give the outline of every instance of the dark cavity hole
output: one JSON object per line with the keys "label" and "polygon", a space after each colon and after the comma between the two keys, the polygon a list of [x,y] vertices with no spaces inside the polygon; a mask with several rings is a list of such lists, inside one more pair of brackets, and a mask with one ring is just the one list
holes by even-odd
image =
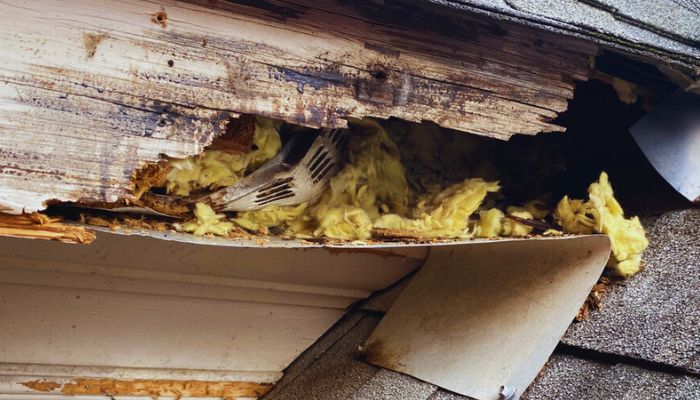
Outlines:
{"label": "dark cavity hole", "polygon": [[388,77],[388,75],[386,71],[382,70],[378,70],[370,72],[370,75],[376,79],[381,80],[386,80]]}

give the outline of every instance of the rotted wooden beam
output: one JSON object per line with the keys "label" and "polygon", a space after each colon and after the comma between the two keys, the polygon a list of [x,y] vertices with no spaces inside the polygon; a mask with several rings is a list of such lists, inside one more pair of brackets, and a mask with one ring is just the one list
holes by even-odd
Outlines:
{"label": "rotted wooden beam", "polygon": [[229,120],[241,114],[259,114],[310,127],[342,127],[350,117],[396,117],[413,121],[433,121],[445,127],[504,140],[513,135],[564,130],[551,121],[566,108],[576,81],[587,79],[589,58],[598,50],[592,44],[522,27],[464,15],[432,14],[407,3],[396,6],[339,2],[281,1],[246,2],[153,0],[103,1],[67,0],[57,3],[30,0],[0,5],[0,50],[5,58],[0,66],[0,204],[16,212],[41,210],[48,201],[112,201],[130,196],[132,173],[163,154],[177,158],[195,154],[225,130]]}

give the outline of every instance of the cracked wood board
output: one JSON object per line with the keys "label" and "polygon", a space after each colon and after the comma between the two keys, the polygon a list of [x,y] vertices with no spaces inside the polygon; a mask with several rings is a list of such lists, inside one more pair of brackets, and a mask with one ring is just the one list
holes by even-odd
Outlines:
{"label": "cracked wood board", "polygon": [[111,201],[128,196],[134,171],[164,154],[177,158],[197,153],[225,128],[228,119],[243,113],[260,114],[307,126],[343,127],[348,117],[397,117],[413,121],[430,120],[449,128],[505,139],[516,133],[528,134],[563,130],[550,121],[566,108],[576,80],[587,79],[589,57],[598,51],[593,45],[516,25],[463,15],[431,15],[409,4],[382,7],[373,3],[351,5],[340,2],[266,2],[262,3],[154,1],[102,1],[68,0],[60,2],[28,1],[0,4],[0,50],[4,56],[0,71],[0,204],[15,213],[43,209],[47,200],[74,201],[84,200]]}
{"label": "cracked wood board", "polygon": [[13,215],[0,212],[0,236],[22,237],[35,239],[54,240],[70,243],[75,243],[90,244],[96,235],[86,227],[63,223],[61,218],[49,217],[38,213]]}
{"label": "cracked wood board", "polygon": [[410,375],[454,392],[482,400],[497,400],[502,385],[514,390],[513,399],[518,398],[535,378],[545,363],[603,270],[610,253],[610,240],[603,234],[565,238],[513,240],[452,247],[433,247],[424,265],[394,303],[362,348],[370,363]]}

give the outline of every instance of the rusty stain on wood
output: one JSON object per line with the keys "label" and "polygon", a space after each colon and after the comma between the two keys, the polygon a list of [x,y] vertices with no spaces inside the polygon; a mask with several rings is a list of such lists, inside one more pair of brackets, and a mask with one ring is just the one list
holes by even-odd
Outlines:
{"label": "rusty stain on wood", "polygon": [[103,33],[94,33],[85,32],[83,35],[83,40],[84,46],[86,53],[87,58],[92,58],[96,53],[97,47],[100,43],[107,35]]}
{"label": "rusty stain on wood", "polygon": [[61,223],[61,219],[34,212],[30,214],[23,214],[15,215],[0,213],[0,235],[37,239],[54,240],[70,243],[77,243],[88,244],[96,238],[95,233],[84,227],[69,225]]}
{"label": "rusty stain on wood", "polygon": [[214,397],[233,400],[242,397],[259,397],[265,395],[272,387],[272,383],[261,383],[238,381],[206,381],[184,380],[157,380],[147,379],[121,380],[105,378],[78,378],[70,382],[61,384],[57,382],[39,380],[26,382],[21,382],[21,384],[31,389],[42,392],[49,392],[59,389],[61,394],[74,396],[79,395],[85,396],[96,395],[119,396],[146,396],[154,398],[169,396],[177,398],[186,397]]}
{"label": "rusty stain on wood", "polygon": [[168,18],[164,8],[160,7],[162,8],[157,12],[151,15],[151,22],[158,24],[165,28],[167,27],[167,20]]}
{"label": "rusty stain on wood", "polygon": [[21,382],[20,384],[26,387],[36,391],[43,392],[50,392],[62,386],[60,383],[50,381],[40,380],[35,380],[33,381]]}

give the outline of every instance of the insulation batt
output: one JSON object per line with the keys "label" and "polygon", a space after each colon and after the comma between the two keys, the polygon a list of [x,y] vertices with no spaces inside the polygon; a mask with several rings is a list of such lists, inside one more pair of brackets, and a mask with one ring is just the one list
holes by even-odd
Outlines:
{"label": "insulation batt", "polygon": [[479,219],[475,227],[474,236],[481,237],[491,238],[500,236],[503,231],[503,220],[505,216],[503,212],[495,208],[490,209],[479,212]]}
{"label": "insulation batt", "polygon": [[167,193],[181,196],[188,196],[191,192],[202,189],[213,190],[232,185],[242,178],[246,172],[258,167],[275,156],[281,148],[281,140],[278,132],[279,124],[267,118],[257,117],[255,124],[255,129],[252,141],[253,149],[247,152],[229,152],[221,150],[207,150],[199,155],[181,159],[169,159],[170,169],[165,178]]}
{"label": "insulation batt", "polygon": [[285,207],[277,206],[271,206],[258,210],[239,212],[236,217],[231,220],[246,230],[253,231],[265,231],[269,228],[274,227],[282,227],[287,228],[289,224],[302,216],[307,207],[307,203],[303,203],[297,206],[289,206]]}
{"label": "insulation batt", "polygon": [[610,237],[612,249],[612,256],[608,265],[612,267],[622,276],[630,276],[639,271],[641,263],[641,255],[648,245],[648,241],[638,217],[625,218],[623,209],[615,198],[607,174],[602,172],[598,181],[591,184],[588,189],[589,200],[585,201],[576,199],[572,200],[565,196],[558,204],[554,213],[556,219],[566,232],[590,234],[594,232],[603,233]]}
{"label": "insulation batt", "polygon": [[388,214],[381,217],[375,224],[376,228],[396,230],[407,232],[415,232],[417,236],[429,238],[467,238],[473,236],[469,229],[469,218],[479,207],[489,193],[497,192],[499,187],[497,182],[487,182],[480,178],[471,178],[450,186],[437,194],[421,201],[417,206],[418,218],[407,218],[394,214]]}
{"label": "insulation batt", "polygon": [[[503,219],[503,230],[502,232],[503,236],[526,236],[531,233],[533,229],[532,227],[518,222],[511,219]],[[513,216],[525,219],[532,220],[533,216],[529,211],[522,211],[514,210],[508,212]]]}
{"label": "insulation batt", "polygon": [[404,216],[408,211],[408,200],[409,190],[397,145],[389,137],[385,129],[375,120],[353,120],[354,133],[348,143],[348,160],[342,169],[331,179],[329,188],[325,191],[318,203],[309,208],[302,217],[290,225],[288,233],[298,237],[325,237],[348,240],[370,239],[374,222],[380,218],[382,214],[393,213]]}
{"label": "insulation batt", "polygon": [[196,218],[181,224],[175,224],[176,230],[195,234],[200,236],[209,234],[221,236],[227,236],[235,227],[234,223],[226,220],[226,215],[215,213],[211,207],[203,203],[197,203],[195,206],[194,213]]}
{"label": "insulation batt", "polygon": [[[180,230],[200,235],[209,234],[226,236],[237,226],[253,232],[266,233],[271,227],[288,236],[303,238],[330,238],[344,240],[364,240],[372,238],[374,229],[420,238],[452,238],[526,236],[533,232],[533,227],[507,217],[505,213],[526,220],[544,222],[551,215],[563,230],[547,229],[544,235],[604,233],[610,237],[612,244],[612,255],[609,265],[621,275],[629,276],[639,271],[642,253],[648,244],[644,230],[637,218],[625,219],[623,210],[615,198],[606,173],[601,173],[599,181],[589,185],[589,200],[563,198],[553,210],[537,199],[518,206],[508,206],[504,210],[494,207],[497,198],[503,199],[498,181],[484,178],[497,176],[498,172],[475,157],[475,147],[471,141],[427,140],[441,131],[420,130],[414,126],[383,124],[371,119],[351,121],[352,134],[349,141],[347,159],[343,167],[331,180],[328,188],[316,203],[282,207],[274,206],[252,211],[240,212],[230,220],[203,204],[196,204],[195,219],[176,226]],[[278,128],[272,121],[257,118],[251,151],[244,153],[205,152],[203,156],[177,160],[168,176],[168,189],[182,194],[202,188],[211,189],[233,183],[246,173],[273,157],[281,149]],[[470,167],[457,168],[466,159],[475,161]],[[458,181],[448,182],[447,177],[459,176]],[[384,126],[392,128],[391,136]],[[464,157],[459,159],[455,149]]]}

